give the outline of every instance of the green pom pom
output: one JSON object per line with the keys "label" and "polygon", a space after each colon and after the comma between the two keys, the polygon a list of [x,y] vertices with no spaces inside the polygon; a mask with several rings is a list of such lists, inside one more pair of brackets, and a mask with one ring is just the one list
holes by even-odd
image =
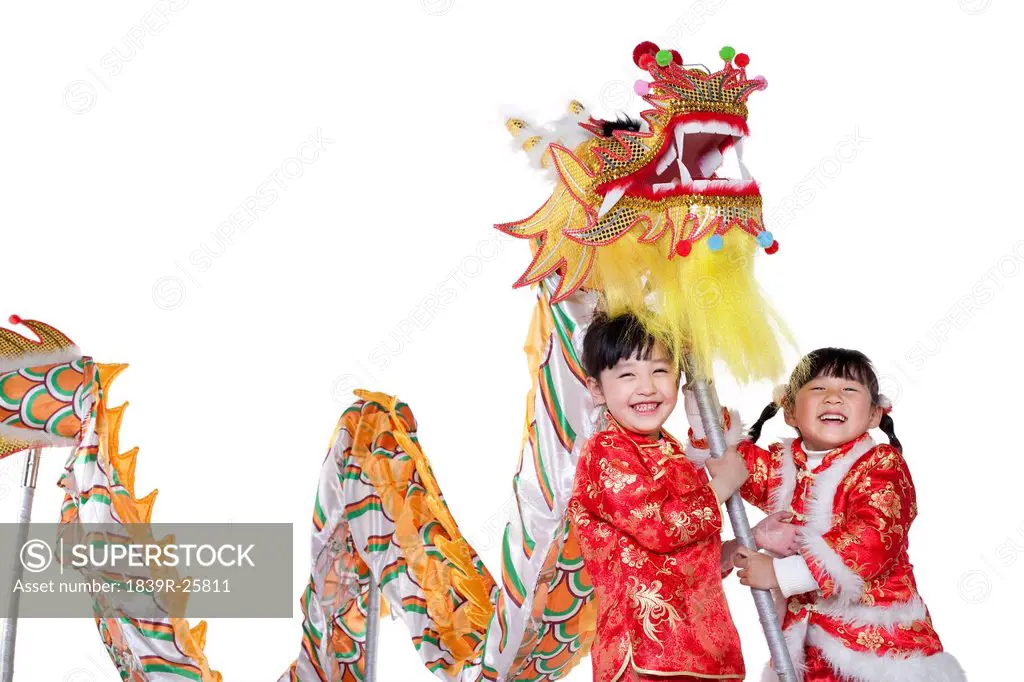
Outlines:
{"label": "green pom pom", "polygon": [[731,61],[734,57],[736,53],[735,49],[730,46],[724,46],[719,53],[720,57],[725,61]]}
{"label": "green pom pom", "polygon": [[656,62],[659,66],[664,67],[668,65],[672,62],[673,58],[672,54],[669,50],[661,49],[656,53],[655,58]]}

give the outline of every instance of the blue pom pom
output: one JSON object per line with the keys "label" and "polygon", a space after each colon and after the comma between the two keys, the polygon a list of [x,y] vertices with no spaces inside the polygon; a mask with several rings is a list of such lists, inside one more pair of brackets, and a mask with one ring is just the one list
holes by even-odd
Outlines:
{"label": "blue pom pom", "polygon": [[757,239],[758,243],[762,248],[769,248],[775,239],[770,231],[764,230],[757,235]]}
{"label": "blue pom pom", "polygon": [[707,240],[707,244],[709,249],[714,252],[720,251],[723,247],[724,243],[722,236],[718,234],[714,234]]}

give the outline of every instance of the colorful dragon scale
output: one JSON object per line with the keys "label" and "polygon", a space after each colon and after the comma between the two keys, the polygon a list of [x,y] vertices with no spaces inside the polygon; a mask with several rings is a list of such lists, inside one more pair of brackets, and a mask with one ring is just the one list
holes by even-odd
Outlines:
{"label": "colorful dragon scale", "polygon": [[85,412],[83,382],[84,370],[81,353],[71,340],[58,331],[43,323],[12,316],[9,320],[15,324],[23,324],[38,336],[40,340],[33,340],[6,329],[0,329],[0,458],[34,447],[75,446]]}

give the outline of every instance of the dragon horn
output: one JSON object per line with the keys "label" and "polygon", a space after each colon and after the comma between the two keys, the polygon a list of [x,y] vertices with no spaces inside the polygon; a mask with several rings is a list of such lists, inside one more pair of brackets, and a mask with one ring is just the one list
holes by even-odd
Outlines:
{"label": "dragon horn", "polygon": [[33,320],[24,320],[15,314],[8,319],[12,325],[21,324],[28,328],[38,337],[39,341],[32,340],[10,330],[0,328],[0,371],[9,367],[20,368],[48,362],[67,361],[81,357],[81,353],[73,341],[56,329],[44,323]]}
{"label": "dragon horn", "polygon": [[549,143],[554,141],[549,131],[534,126],[524,119],[516,117],[508,117],[505,124],[506,128],[513,137],[513,149],[520,149],[526,153],[532,166],[539,168],[547,168],[551,161],[546,153]]}

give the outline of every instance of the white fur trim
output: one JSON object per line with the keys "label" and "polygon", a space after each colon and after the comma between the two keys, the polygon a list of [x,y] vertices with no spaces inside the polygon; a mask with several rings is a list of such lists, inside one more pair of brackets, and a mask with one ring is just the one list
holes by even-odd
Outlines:
{"label": "white fur trim", "polygon": [[6,438],[19,441],[27,441],[38,447],[60,447],[75,446],[79,443],[77,439],[64,437],[51,434],[43,431],[0,424],[0,437]]}
{"label": "white fur trim", "polygon": [[[701,431],[699,435],[701,438],[703,435],[703,426],[700,420],[700,413],[699,408],[695,394],[692,388],[684,388],[682,392],[684,400],[684,408],[688,421],[692,428],[696,423]],[[697,435],[697,429],[695,429],[695,435]]]}
{"label": "white fur trim", "polygon": [[[805,662],[805,645],[808,626],[807,620],[802,620],[794,623],[783,632],[784,637],[790,657],[799,680],[803,680],[804,673],[806,669]],[[779,676],[771,669],[770,664],[766,664],[760,682],[779,682]]]}
{"label": "white fur trim", "polygon": [[948,653],[943,652],[928,656],[918,654],[906,657],[887,656],[849,650],[839,641],[817,626],[811,626],[807,633],[807,644],[820,650],[832,668],[854,682],[966,682],[966,675],[956,659]]}
{"label": "white fur trim", "polygon": [[851,604],[859,600],[863,595],[865,587],[864,580],[848,567],[837,553],[827,544],[822,535],[811,532],[802,532],[801,537],[804,547],[811,556],[834,581],[836,588],[836,595],[834,599],[841,604]]}
{"label": "white fur trim", "polygon": [[71,346],[60,351],[54,352],[24,353],[10,358],[0,358],[0,372],[7,372],[32,367],[72,362],[84,357],[77,346]]}
{"label": "white fur trim", "polygon": [[594,134],[583,128],[578,124],[588,121],[590,117],[584,107],[578,114],[568,112],[552,123],[553,131],[555,139],[572,151],[583,142],[594,137]]}
{"label": "white fur trim", "polygon": [[[734,447],[744,438],[746,429],[742,423],[739,414],[736,410],[729,410],[730,420],[730,428],[724,433],[727,446]],[[688,458],[699,466],[703,465],[710,456],[709,450],[696,448],[687,438],[685,453]],[[688,412],[687,416],[695,439],[705,439],[705,432],[703,422],[699,415],[693,415]]]}
{"label": "white fur trim", "polygon": [[885,409],[891,408],[893,404],[890,398],[884,394],[879,393],[879,406]]}
{"label": "white fur trim", "polygon": [[927,616],[926,606],[920,596],[915,596],[912,600],[905,602],[897,602],[885,606],[845,605],[835,599],[823,600],[816,603],[815,611],[825,616],[839,619],[845,623],[855,627],[878,626],[891,630],[900,625],[909,626],[916,622],[924,620]]}
{"label": "white fur trim", "polygon": [[[816,476],[809,493],[807,512],[808,519],[807,528],[821,534],[825,533],[831,528],[834,499],[839,486],[857,461],[876,446],[875,441],[867,436],[842,457],[832,462],[828,468]],[[788,446],[792,449],[792,441]]]}
{"label": "white fur trim", "polygon": [[[858,601],[863,594],[865,585],[863,579],[850,569],[836,552],[827,544],[822,536],[831,528],[834,499],[839,486],[856,463],[876,446],[875,442],[867,435],[844,455],[830,464],[828,468],[817,475],[809,492],[807,503],[807,523],[800,536],[807,551],[836,582],[838,601],[848,604]],[[788,447],[792,451],[792,442]]]}
{"label": "white fur trim", "polygon": [[730,420],[730,428],[725,432],[726,444],[733,447],[746,437],[746,429],[737,410],[729,410]]}
{"label": "white fur trim", "polygon": [[[551,143],[559,143],[571,150],[587,139],[593,137],[592,133],[580,127],[579,123],[589,120],[589,115],[584,108],[579,114],[568,112],[548,126],[536,125],[530,123],[527,117],[517,112],[506,115],[503,120],[518,119],[527,123],[509,143],[512,150],[525,152],[532,167],[543,171],[551,179],[557,182],[558,176],[552,164],[545,168],[541,162]],[[540,136],[541,140],[528,151],[522,148],[523,142],[534,136]]]}
{"label": "white fur trim", "polygon": [[771,491],[769,496],[771,508],[774,513],[788,510],[791,506],[796,484],[796,469],[792,449],[793,439],[783,439],[782,444],[782,459],[780,470],[781,484]]}
{"label": "white fur trim", "polygon": [[786,597],[813,591],[819,587],[804,558],[798,554],[772,559],[779,591]]}
{"label": "white fur trim", "polygon": [[779,384],[774,386],[771,394],[773,402],[777,405],[781,406],[784,398],[788,392],[788,384]]}
{"label": "white fur trim", "polygon": [[689,461],[699,468],[704,467],[711,456],[709,450],[705,449],[700,449],[694,448],[691,444],[687,443],[684,453]]}

